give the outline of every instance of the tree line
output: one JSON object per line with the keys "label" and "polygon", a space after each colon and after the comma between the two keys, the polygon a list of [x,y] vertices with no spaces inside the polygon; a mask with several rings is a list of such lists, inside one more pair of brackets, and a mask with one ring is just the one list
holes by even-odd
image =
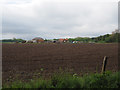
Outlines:
{"label": "tree line", "polygon": [[[115,33],[113,34],[109,34],[101,35],[97,37],[93,37],[91,38],[87,37],[83,37],[71,38],[67,39],[70,41],[68,42],[78,41],[86,43],[92,42],[99,43],[115,43],[120,42],[120,33]],[[22,42],[27,40],[12,38],[14,39],[3,39],[2,42]],[[50,41],[46,39],[45,39],[45,41]],[[55,40],[59,40],[57,39],[52,39]]]}
{"label": "tree line", "polygon": [[120,33],[114,33],[116,34],[111,34],[101,35],[97,37],[91,37],[93,38],[85,37],[81,37],[73,38],[69,38],[69,41],[79,41],[88,43],[89,42],[102,43],[112,43],[119,42],[120,40]]}
{"label": "tree line", "polygon": [[15,39],[4,39],[2,40],[3,44],[5,42],[21,42],[26,41],[22,39],[18,39],[14,38]]}

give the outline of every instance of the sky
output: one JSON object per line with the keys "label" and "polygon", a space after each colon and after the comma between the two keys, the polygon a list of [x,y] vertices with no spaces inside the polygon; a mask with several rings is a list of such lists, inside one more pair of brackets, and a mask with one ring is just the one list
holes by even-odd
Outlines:
{"label": "sky", "polygon": [[93,37],[106,34],[111,32],[118,28],[118,0],[3,0],[2,3],[2,24],[0,24],[0,29],[2,26],[2,38],[5,39],[20,38],[29,40],[34,38],[35,37],[41,37],[45,39],[62,38],[66,38],[85,37]]}

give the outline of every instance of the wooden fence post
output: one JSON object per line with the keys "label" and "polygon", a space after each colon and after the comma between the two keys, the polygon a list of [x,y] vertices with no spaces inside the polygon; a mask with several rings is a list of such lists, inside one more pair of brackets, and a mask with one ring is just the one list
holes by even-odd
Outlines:
{"label": "wooden fence post", "polygon": [[107,60],[108,59],[106,55],[103,60],[102,71],[100,72],[104,74],[105,70],[106,70]]}

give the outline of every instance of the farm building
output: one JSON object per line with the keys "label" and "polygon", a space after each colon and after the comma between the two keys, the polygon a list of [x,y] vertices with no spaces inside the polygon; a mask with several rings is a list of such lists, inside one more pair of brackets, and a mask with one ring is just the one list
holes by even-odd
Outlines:
{"label": "farm building", "polygon": [[59,39],[58,41],[61,43],[65,43],[68,42],[68,39]]}
{"label": "farm building", "polygon": [[34,41],[31,40],[27,41],[27,43],[34,43],[32,42]]}
{"label": "farm building", "polygon": [[119,33],[120,33],[120,30],[116,29],[116,30],[112,32],[112,34]]}
{"label": "farm building", "polygon": [[44,42],[44,39],[40,37],[35,37],[37,38],[32,39],[33,42],[40,43]]}

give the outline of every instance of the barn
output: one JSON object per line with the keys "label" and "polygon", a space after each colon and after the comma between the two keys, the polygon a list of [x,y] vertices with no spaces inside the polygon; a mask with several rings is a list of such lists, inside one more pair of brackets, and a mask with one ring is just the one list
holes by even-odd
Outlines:
{"label": "barn", "polygon": [[33,38],[32,41],[37,43],[41,43],[44,42],[44,39],[40,37],[35,37],[37,38]]}

